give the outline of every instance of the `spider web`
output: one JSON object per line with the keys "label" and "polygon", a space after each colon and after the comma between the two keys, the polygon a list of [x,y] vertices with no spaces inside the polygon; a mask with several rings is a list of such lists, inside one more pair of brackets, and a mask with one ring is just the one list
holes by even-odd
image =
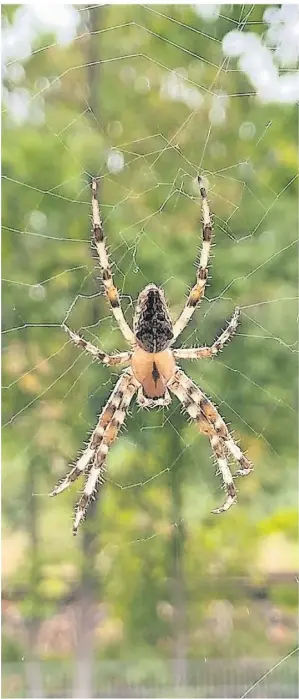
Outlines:
{"label": "spider web", "polygon": [[[10,88],[4,95],[4,109],[11,122],[9,139],[17,158],[25,145],[18,138],[18,128],[35,121],[37,138],[48,132],[55,158],[64,158],[68,175],[62,182],[56,161],[47,173],[48,189],[40,185],[37,171],[26,179],[26,166],[3,171],[3,185],[10,207],[3,228],[4,245],[9,250],[3,265],[5,316],[3,332],[4,399],[7,406],[4,428],[4,456],[17,464],[50,447],[50,476],[41,474],[37,496],[44,504],[48,525],[54,526],[57,509],[64,527],[68,528],[67,511],[78,492],[77,482],[62,504],[47,500],[47,486],[54,483],[82,447],[81,435],[89,434],[96,422],[96,415],[112,390],[118,373],[97,366],[70,346],[60,327],[63,321],[109,353],[125,346],[103,300],[99,273],[90,254],[90,174],[99,176],[101,208],[109,243],[115,281],[120,291],[126,318],[131,322],[134,301],[139,290],[151,281],[163,286],[174,317],[179,313],[194,275],[194,263],[201,234],[196,174],[203,171],[214,217],[215,235],[206,298],[176,346],[209,345],[237,303],[241,308],[242,324],[234,341],[214,363],[184,363],[184,369],[211,398],[259,470],[265,460],[284,490],[286,477],[281,475],[281,456],[274,437],[273,423],[294,430],[295,412],[292,395],[283,382],[297,362],[297,294],[295,282],[282,276],[281,269],[295,254],[296,219],[286,230],[278,228],[294,187],[296,169],[285,165],[276,190],[268,170],[281,164],[275,150],[284,92],[276,105],[266,108],[270,87],[245,80],[248,52],[230,48],[232,37],[259,37],[266,26],[254,6],[239,6],[238,20],[228,6],[214,7],[209,18],[207,6],[189,8],[189,23],[180,18],[180,7],[173,14],[161,6],[125,8],[123,22],[115,23],[112,8],[98,31],[101,58],[88,57],[89,26],[85,10],[69,6],[67,26],[73,36],[56,35],[56,40],[29,47],[34,66],[34,88],[21,91],[23,56],[7,59],[6,78]],[[134,532],[127,526],[127,542],[111,521],[101,533],[103,557],[156,540],[166,541],[172,530],[195,520],[199,507],[201,522],[223,498],[220,481],[215,477],[208,446],[195,428],[180,420],[180,406],[174,401],[169,409],[150,413],[132,405],[122,435],[108,458],[109,497],[125,509],[126,498],[139,497]],[[144,121],[135,117],[135,137],[126,118],[126,102],[94,105],[92,92],[85,83],[90,68],[100,62],[102,88],[117,78],[137,105],[140,99]],[[193,505],[174,519],[168,506],[161,506],[156,519],[147,512],[158,482],[164,490],[173,475],[187,459],[191,467],[184,486]],[[253,486],[240,482],[239,509],[243,498],[258,498]],[[172,434],[176,453],[168,455],[161,447],[165,432]],[[270,379],[276,364],[290,367],[280,383]],[[285,505],[294,504],[294,478],[289,468],[290,486],[285,495]],[[292,69],[282,63],[279,79],[293,80]],[[72,415],[78,427],[78,440],[75,444],[68,422]],[[224,38],[219,38],[218,23],[227,21]],[[275,359],[262,371],[260,364],[275,353]],[[136,477],[139,454],[146,465]],[[180,27],[180,44],[173,40],[173,30]],[[46,57],[52,56],[54,69],[50,75]],[[55,119],[51,109],[51,96],[57,100]],[[195,50],[198,35],[204,55]],[[230,161],[230,146],[238,157]],[[46,27],[50,17],[39,17]],[[255,511],[262,514],[263,500]],[[256,417],[262,402],[261,419]],[[231,134],[226,123],[231,119]],[[232,390],[231,373],[236,383]]]}

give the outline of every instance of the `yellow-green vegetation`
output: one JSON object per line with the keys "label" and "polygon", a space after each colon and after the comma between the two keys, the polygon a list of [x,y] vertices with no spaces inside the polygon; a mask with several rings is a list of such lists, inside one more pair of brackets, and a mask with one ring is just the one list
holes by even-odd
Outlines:
{"label": "yellow-green vegetation", "polygon": [[[205,21],[191,6],[105,6],[89,12],[81,6],[76,38],[63,46],[52,33],[39,32],[29,57],[17,62],[24,70],[17,84],[10,69],[3,79],[6,91],[26,90],[29,97],[28,118],[18,121],[4,103],[2,143],[2,224],[3,286],[3,347],[2,515],[3,557],[2,563],[4,696],[32,696],[33,687],[43,687],[44,696],[67,696],[71,685],[88,695],[92,657],[96,691],[119,693],[121,686],[157,687],[159,697],[181,684],[184,697],[198,686],[198,696],[222,696],[224,684],[240,687],[238,696],[296,646],[297,436],[295,385],[297,362],[297,183],[297,114],[293,105],[260,102],[235,59],[224,59],[221,40],[233,28],[263,36],[265,7],[256,5],[244,24],[241,6],[226,6],[214,22]],[[194,263],[200,241],[200,199],[194,182],[198,169],[205,178],[214,219],[214,245],[206,298],[179,340],[184,347],[210,343],[238,304],[241,308],[241,325],[236,337],[216,360],[184,363],[184,368],[216,404],[256,468],[247,479],[238,479],[239,503],[226,514],[216,517],[209,512],[223,501],[220,480],[215,474],[209,444],[186,419],[175,401],[167,411],[142,411],[133,405],[121,435],[107,459],[107,481],[92,512],[75,540],[71,534],[71,515],[79,484],[55,499],[46,497],[89,435],[119,373],[96,364],[71,345],[60,326],[68,314],[68,325],[108,352],[125,349],[124,340],[111,319],[90,248],[90,175],[99,176],[101,209],[126,318],[132,322],[132,301],[149,281],[163,286],[174,316],[180,312],[195,272]],[[271,675],[271,680],[296,692],[294,655]],[[171,99],[170,79],[181,80],[181,99]],[[18,6],[4,6],[5,22],[13,24]],[[215,110],[221,101],[225,117],[217,121]],[[30,674],[27,663],[42,660]],[[249,661],[243,675],[241,659]]]}

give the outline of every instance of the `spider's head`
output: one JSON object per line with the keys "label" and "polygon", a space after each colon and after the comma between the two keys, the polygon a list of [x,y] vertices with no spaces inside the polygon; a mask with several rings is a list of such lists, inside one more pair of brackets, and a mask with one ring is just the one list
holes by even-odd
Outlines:
{"label": "spider's head", "polygon": [[172,324],[166,303],[163,291],[154,284],[148,284],[139,295],[133,323],[134,331],[137,341],[146,352],[153,353],[162,352],[169,346],[170,342],[173,338],[173,333]]}

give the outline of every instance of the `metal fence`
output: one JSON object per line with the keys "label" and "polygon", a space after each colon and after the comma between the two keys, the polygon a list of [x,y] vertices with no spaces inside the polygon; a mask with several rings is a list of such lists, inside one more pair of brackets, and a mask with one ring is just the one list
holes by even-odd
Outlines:
{"label": "metal fence", "polygon": [[[259,699],[268,698],[294,699],[298,697],[298,661],[296,654],[290,658],[272,659],[206,660],[188,661],[184,668],[184,677],[180,677],[175,668],[175,662],[140,659],[135,663],[112,661],[94,661],[92,675],[93,697],[170,697],[227,698],[242,698],[246,693],[246,697]],[[51,697],[56,698],[77,696],[74,686],[74,664],[67,661],[50,661],[44,660],[32,665],[24,660],[19,663],[2,663],[2,697],[9,699],[13,697]],[[173,677],[175,673],[176,678],[175,683]]]}

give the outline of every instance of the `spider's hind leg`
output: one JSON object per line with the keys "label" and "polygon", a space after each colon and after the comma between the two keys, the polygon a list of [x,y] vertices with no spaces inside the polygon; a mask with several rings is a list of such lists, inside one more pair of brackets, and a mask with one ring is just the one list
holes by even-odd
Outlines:
{"label": "spider's hind leg", "polygon": [[239,468],[235,475],[246,475],[253,470],[253,465],[246,455],[242,451],[233,439],[223,419],[216,408],[199,387],[194,384],[181,370],[176,371],[176,377],[185,392],[190,393],[194,402],[198,404],[202,413],[213,427],[217,436],[223,444],[225,450],[238,464]]}
{"label": "spider's hind leg", "polygon": [[99,418],[98,423],[93,432],[87,447],[82,454],[76,463],[65,476],[60,479],[50,495],[52,497],[58,495],[70,486],[79,476],[90,473],[91,468],[97,451],[100,447],[105,434],[111,422],[124,400],[124,396],[131,395],[130,384],[132,380],[130,369],[123,373],[115,386],[113,391]]}
{"label": "spider's hind leg", "polygon": [[216,409],[203,393],[200,388],[193,383],[181,370],[177,370],[173,379],[169,384],[169,388],[178,398],[191,418],[196,422],[200,431],[208,436],[223,482],[226,492],[226,500],[223,506],[212,511],[217,514],[226,511],[236,502],[237,493],[227,458],[227,454],[231,455],[239,463],[239,471],[234,475],[247,475],[253,468],[251,462],[242,452],[231,436],[226,425]]}
{"label": "spider's hind leg", "polygon": [[117,394],[119,401],[105,427],[101,429],[101,434],[94,432],[91,442],[91,447],[94,448],[94,457],[91,467],[89,468],[83,492],[75,508],[75,519],[73,529],[73,534],[76,535],[79,524],[86,518],[86,514],[91,500],[96,497],[99,486],[104,482],[105,462],[109,449],[115,441],[118,435],[120,429],[125,419],[127,409],[137,389],[136,381],[129,369],[121,378],[122,386],[118,386]]}
{"label": "spider's hind leg", "polygon": [[91,464],[94,458],[96,449],[100,444],[106,429],[112,418],[119,406],[123,396],[123,393],[126,389],[129,380],[127,372],[122,374],[100,416],[96,427],[92,434],[91,438],[87,447],[76,463],[66,475],[60,479],[50,495],[55,496],[61,493],[73,483],[77,478],[90,470]]}
{"label": "spider's hind leg", "polygon": [[91,466],[95,451],[89,445],[77,462],[65,476],[59,480],[57,484],[54,488],[50,495],[52,497],[58,495],[71,485],[80,475],[87,473]]}

